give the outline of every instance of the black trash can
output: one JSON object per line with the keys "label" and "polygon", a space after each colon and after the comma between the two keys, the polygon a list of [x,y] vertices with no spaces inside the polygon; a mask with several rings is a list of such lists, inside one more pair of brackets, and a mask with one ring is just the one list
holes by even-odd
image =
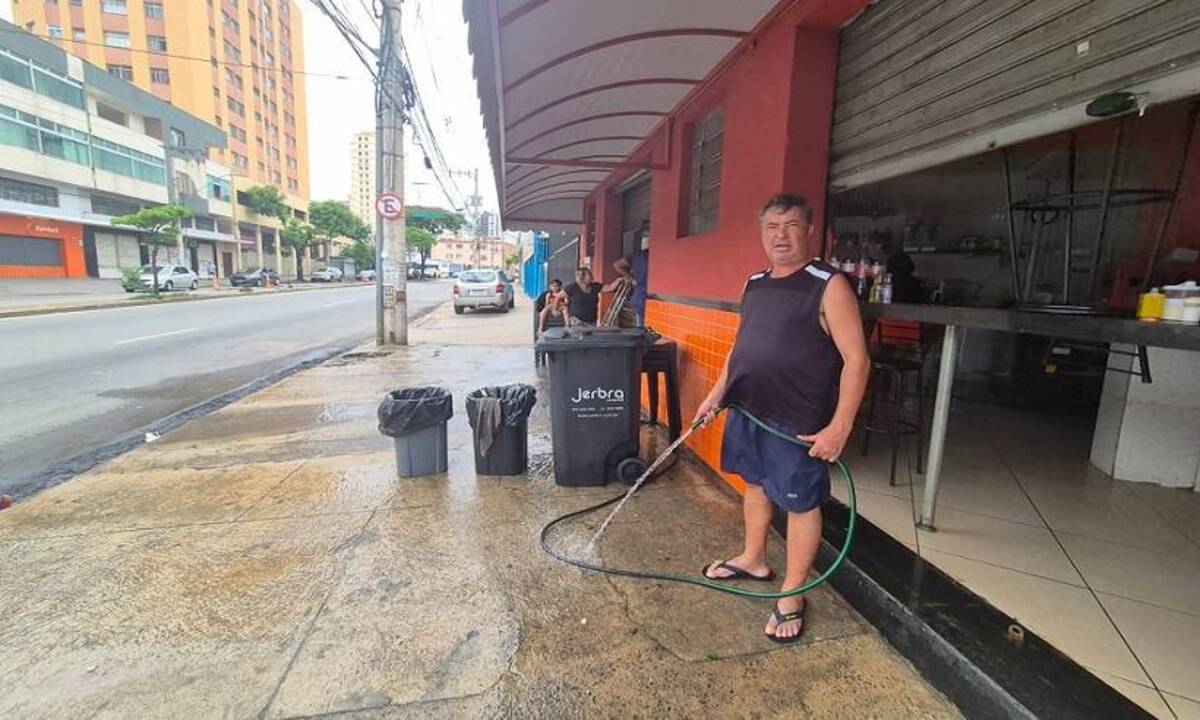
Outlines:
{"label": "black trash can", "polygon": [[556,484],[567,486],[598,486],[617,479],[629,482],[637,478],[646,467],[639,457],[640,371],[644,329],[588,328],[548,328],[535,348],[547,357],[550,375],[552,438]]}
{"label": "black trash can", "polygon": [[397,472],[400,477],[410,477],[430,475],[446,472],[448,464],[447,422],[452,416],[452,396],[449,391],[435,387],[419,387],[390,391],[380,405],[377,412],[380,432],[394,439]]}
{"label": "black trash can", "polygon": [[527,436],[528,417],[536,401],[536,391],[534,387],[526,384],[514,384],[505,386],[484,387],[471,392],[465,400],[469,423],[473,431],[475,466],[477,475],[519,475],[525,473],[528,465]]}

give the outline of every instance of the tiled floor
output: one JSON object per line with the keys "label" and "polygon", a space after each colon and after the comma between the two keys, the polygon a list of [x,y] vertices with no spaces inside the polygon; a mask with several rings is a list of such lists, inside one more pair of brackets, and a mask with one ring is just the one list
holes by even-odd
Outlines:
{"label": "tiled floor", "polygon": [[[1092,428],[1088,420],[1044,416],[1000,407],[954,401],[937,509],[935,533],[914,529],[913,517],[924,488],[908,443],[895,486],[887,485],[889,449],[883,441],[864,459],[855,443],[846,455],[856,480],[860,513],[1035,632],[1153,714],[1162,718],[1200,718],[1200,493],[1111,480],[1088,464]],[[835,495],[844,499],[844,490],[835,487]]]}

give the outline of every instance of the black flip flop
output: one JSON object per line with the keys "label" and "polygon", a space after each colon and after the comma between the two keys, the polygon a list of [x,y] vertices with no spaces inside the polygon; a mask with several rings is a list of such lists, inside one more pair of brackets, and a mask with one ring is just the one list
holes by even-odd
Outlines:
{"label": "black flip flop", "polygon": [[801,620],[801,627],[800,632],[793,636],[787,637],[782,637],[778,636],[773,633],[766,633],[767,637],[773,642],[780,644],[789,644],[797,642],[803,637],[805,626],[803,621],[808,604],[806,599],[804,603],[799,610],[791,613],[784,613],[780,612],[777,603],[773,610],[773,616],[778,626],[791,621]]}
{"label": "black flip flop", "polygon": [[[750,573],[743,569],[722,561],[717,561],[714,563],[709,563],[702,566],[700,574],[706,579],[712,581],[752,580],[750,581],[769,582],[775,580],[775,573],[771,570],[764,576],[757,576]],[[711,577],[706,573],[710,569],[723,569],[733,574],[722,577]]]}

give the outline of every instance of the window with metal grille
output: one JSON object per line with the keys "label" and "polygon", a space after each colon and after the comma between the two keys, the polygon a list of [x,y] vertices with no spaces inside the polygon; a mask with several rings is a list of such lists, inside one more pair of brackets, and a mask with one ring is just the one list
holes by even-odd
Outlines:
{"label": "window with metal grille", "polygon": [[691,170],[687,201],[688,219],[688,235],[700,235],[710,232],[716,228],[718,221],[722,156],[724,114],[720,108],[712,111],[693,126],[691,148]]}
{"label": "window with metal grille", "polygon": [[132,66],[125,65],[107,64],[107,70],[110,74],[127,81],[133,81],[133,70]]}
{"label": "window with metal grille", "polygon": [[169,84],[169,71],[165,68],[155,68],[151,67],[150,72],[151,82],[158,84]]}
{"label": "window with metal grille", "polygon": [[36,205],[51,207],[59,207],[58,194],[55,188],[38,184],[30,183],[13,179],[0,177],[0,199]]}
{"label": "window with metal grille", "polygon": [[127,15],[128,12],[126,0],[101,0],[102,12],[113,14]]}
{"label": "window with metal grille", "polygon": [[147,37],[147,46],[150,51],[155,52],[167,52],[167,40],[165,36],[149,35]]}
{"label": "window with metal grille", "polygon": [[164,9],[162,3],[153,3],[147,2],[144,6],[144,10],[146,18],[164,18]]}

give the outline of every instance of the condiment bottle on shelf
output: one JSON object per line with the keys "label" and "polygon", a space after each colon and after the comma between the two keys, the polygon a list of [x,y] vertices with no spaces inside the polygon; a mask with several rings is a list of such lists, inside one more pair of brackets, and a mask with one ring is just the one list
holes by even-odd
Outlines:
{"label": "condiment bottle on shelf", "polygon": [[1166,297],[1156,286],[1148,292],[1143,294],[1139,297],[1136,318],[1144,320],[1157,320],[1163,317],[1164,308]]}

